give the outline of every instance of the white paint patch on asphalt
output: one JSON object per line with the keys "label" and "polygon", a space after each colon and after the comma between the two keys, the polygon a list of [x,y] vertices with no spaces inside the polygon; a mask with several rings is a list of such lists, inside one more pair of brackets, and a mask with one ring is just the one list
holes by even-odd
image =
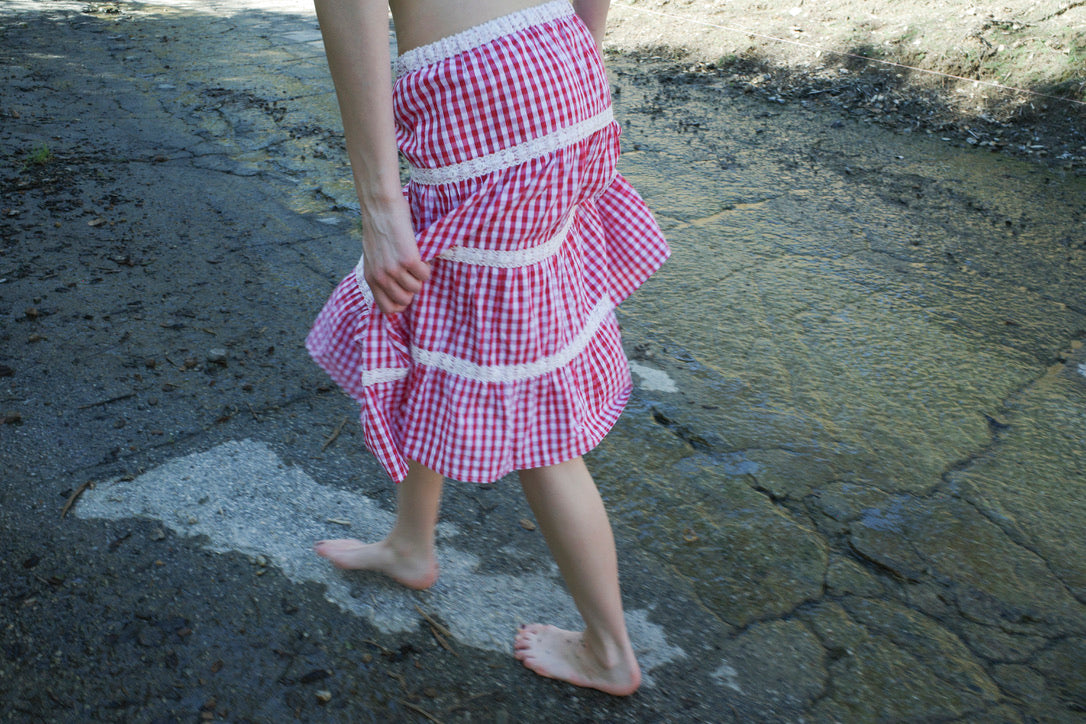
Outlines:
{"label": "white paint patch on asphalt", "polygon": [[739,693],[744,693],[738,683],[738,672],[725,660],[710,676],[718,680],[725,686]]}
{"label": "white paint patch on asphalt", "polygon": [[[116,519],[135,517],[153,518],[185,537],[204,536],[204,547],[219,552],[235,551],[265,558],[296,583],[314,581],[326,586],[326,599],[348,612],[365,617],[386,634],[415,630],[421,621],[416,605],[441,618],[458,641],[475,648],[510,653],[513,632],[520,623],[543,621],[567,628],[580,626],[580,619],[551,561],[541,574],[477,573],[479,558],[446,543],[458,534],[456,526],[445,522],[438,526],[438,555],[442,576],[428,592],[411,592],[377,575],[339,571],[311,551],[314,540],[351,536],[373,541],[386,535],[395,517],[366,496],[317,483],[300,469],[286,466],[265,443],[244,440],[227,442],[211,450],[177,458],[128,482],[110,481],[85,492],[73,512],[81,518]],[[626,612],[630,633],[646,671],[686,655],[668,642],[662,628],[648,620],[648,610],[631,610]],[[502,554],[529,558],[528,553],[507,549]],[[349,530],[329,519],[351,521]]]}
{"label": "white paint patch on asphalt", "polygon": [[668,374],[662,370],[653,368],[630,360],[629,364],[631,371],[639,377],[640,381],[639,386],[643,389],[652,391],[673,392],[678,392],[678,387]]}

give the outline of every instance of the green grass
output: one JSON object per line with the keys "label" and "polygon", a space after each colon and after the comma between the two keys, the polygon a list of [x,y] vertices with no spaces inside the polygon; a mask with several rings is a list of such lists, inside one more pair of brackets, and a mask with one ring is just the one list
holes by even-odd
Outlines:
{"label": "green grass", "polygon": [[43,142],[36,148],[26,155],[24,162],[24,170],[33,166],[42,166],[52,161],[55,157],[52,151],[45,142]]}

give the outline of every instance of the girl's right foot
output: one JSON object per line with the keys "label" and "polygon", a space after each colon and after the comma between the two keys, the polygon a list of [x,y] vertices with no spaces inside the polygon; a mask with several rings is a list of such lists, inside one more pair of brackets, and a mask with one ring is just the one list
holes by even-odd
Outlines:
{"label": "girl's right foot", "polygon": [[632,650],[616,652],[606,660],[589,650],[583,633],[563,630],[549,625],[533,624],[520,627],[515,638],[514,654],[526,667],[543,676],[568,682],[578,686],[596,689],[617,696],[628,696],[638,689],[641,681],[640,670]]}
{"label": "girl's right foot", "polygon": [[336,567],[347,570],[366,570],[379,572],[387,575],[406,587],[418,590],[426,589],[433,585],[438,576],[438,564],[432,553],[427,556],[413,556],[403,555],[395,551],[387,539],[377,543],[367,544],[355,539],[321,540],[314,545],[317,554],[331,561]]}

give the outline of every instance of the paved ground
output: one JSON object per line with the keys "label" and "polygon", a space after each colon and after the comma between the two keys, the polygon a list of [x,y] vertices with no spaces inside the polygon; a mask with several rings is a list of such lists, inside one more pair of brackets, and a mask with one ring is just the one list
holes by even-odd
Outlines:
{"label": "paved ground", "polygon": [[1086,254],[1082,180],[933,137],[889,133],[846,114],[752,98],[725,82],[611,58],[617,112],[625,127],[623,168],[658,212],[676,258],[623,308],[622,320],[639,387],[624,419],[590,461],[614,515],[630,624],[650,680],[636,697],[620,701],[536,678],[510,660],[510,629],[524,617],[573,622],[574,613],[515,485],[449,486],[440,537],[444,577],[430,593],[405,593],[377,579],[330,572],[307,552],[311,539],[345,533],[370,536],[388,525],[392,489],[361,446],[351,406],[306,358],[300,341],[325,296],[357,258],[351,190],[318,34],[307,2],[160,3],[6,3],[0,7],[3,166],[0,196],[2,350],[0,720],[465,721],[598,721],[865,720],[1074,721],[1086,708],[1086,546],[1083,541],[1086,405]]}

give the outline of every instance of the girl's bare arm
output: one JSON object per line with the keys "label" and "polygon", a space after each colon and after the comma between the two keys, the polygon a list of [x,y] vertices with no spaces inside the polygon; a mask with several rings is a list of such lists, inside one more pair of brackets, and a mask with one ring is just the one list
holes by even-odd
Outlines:
{"label": "girl's bare arm", "polygon": [[402,311],[429,276],[429,266],[421,261],[410,220],[409,210],[400,190],[399,175],[392,106],[392,86],[388,31],[388,4],[375,0],[314,0],[340,109],[354,181],[362,211],[364,259],[364,275],[382,312],[391,313]]}
{"label": "girl's bare arm", "polygon": [[602,48],[602,42],[604,37],[607,13],[609,8],[609,0],[573,0],[573,5],[577,14],[589,29],[595,40],[598,48]]}

